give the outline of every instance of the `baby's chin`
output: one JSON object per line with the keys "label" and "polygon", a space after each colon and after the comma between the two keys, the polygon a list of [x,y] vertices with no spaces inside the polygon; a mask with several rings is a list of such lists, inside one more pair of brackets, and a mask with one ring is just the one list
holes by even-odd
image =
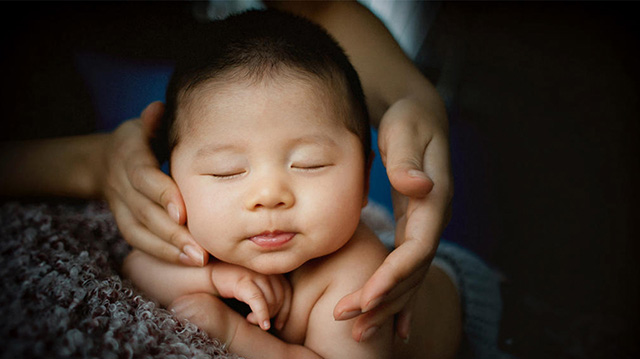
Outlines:
{"label": "baby's chin", "polygon": [[277,256],[261,255],[245,263],[236,263],[248,268],[256,272],[267,275],[279,274],[283,274],[291,272],[297,269],[308,260],[307,259],[289,258],[273,258]]}

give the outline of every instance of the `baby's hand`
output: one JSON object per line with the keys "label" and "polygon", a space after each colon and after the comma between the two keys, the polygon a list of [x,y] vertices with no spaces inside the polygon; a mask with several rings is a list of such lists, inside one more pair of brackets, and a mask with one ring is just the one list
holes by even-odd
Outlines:
{"label": "baby's hand", "polygon": [[212,282],[220,296],[226,298],[234,298],[248,304],[252,311],[247,317],[247,321],[255,325],[259,325],[264,331],[271,328],[270,318],[276,317],[275,328],[281,330],[287,320],[290,312],[292,293],[289,281],[281,275],[264,275],[240,266],[226,263],[218,262],[212,267]]}

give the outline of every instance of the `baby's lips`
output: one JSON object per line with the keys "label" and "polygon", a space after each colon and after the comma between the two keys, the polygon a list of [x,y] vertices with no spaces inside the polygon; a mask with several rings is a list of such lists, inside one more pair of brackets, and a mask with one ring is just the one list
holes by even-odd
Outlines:
{"label": "baby's lips", "polygon": [[266,231],[248,238],[250,240],[257,245],[264,248],[276,248],[281,246],[285,244],[295,237],[296,233],[292,232],[285,232],[277,230],[275,231]]}

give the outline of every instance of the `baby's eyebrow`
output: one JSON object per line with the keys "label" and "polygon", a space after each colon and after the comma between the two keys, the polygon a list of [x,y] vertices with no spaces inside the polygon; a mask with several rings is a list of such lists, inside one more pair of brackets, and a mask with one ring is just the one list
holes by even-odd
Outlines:
{"label": "baby's eyebrow", "polygon": [[[238,153],[242,151],[242,145],[231,143],[211,143],[198,149],[195,156],[197,158],[206,157],[223,152],[232,153]],[[289,141],[289,146],[292,147],[305,144],[311,144],[320,145],[324,147],[336,147],[337,143],[331,136],[323,134],[312,134],[308,135],[303,135],[295,138]]]}
{"label": "baby's eyebrow", "polygon": [[234,144],[225,144],[213,143],[200,148],[197,150],[195,157],[199,158],[200,157],[206,157],[212,155],[216,153],[225,152],[238,152],[239,150],[238,146]]}
{"label": "baby's eyebrow", "polygon": [[337,146],[336,142],[331,136],[323,134],[314,134],[308,135],[301,136],[292,140],[291,143],[295,145],[300,144],[319,144],[325,146],[332,147]]}

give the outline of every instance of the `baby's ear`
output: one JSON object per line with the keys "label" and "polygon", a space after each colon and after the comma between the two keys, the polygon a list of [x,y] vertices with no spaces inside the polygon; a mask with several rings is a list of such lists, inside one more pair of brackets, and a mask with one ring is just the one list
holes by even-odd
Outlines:
{"label": "baby's ear", "polygon": [[161,120],[164,113],[164,104],[160,101],[155,101],[148,105],[142,112],[140,117],[142,122],[144,131],[150,137],[154,136],[161,123]]}

